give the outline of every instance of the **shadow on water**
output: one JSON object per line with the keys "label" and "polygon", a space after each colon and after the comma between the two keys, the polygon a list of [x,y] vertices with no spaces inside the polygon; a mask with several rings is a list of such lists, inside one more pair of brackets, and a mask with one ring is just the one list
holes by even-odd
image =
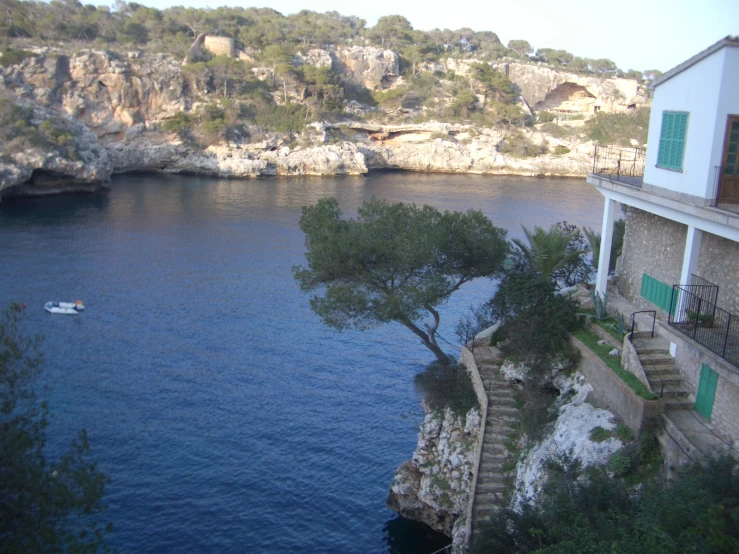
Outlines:
{"label": "shadow on water", "polygon": [[4,198],[0,203],[0,216],[9,221],[15,220],[22,221],[26,224],[43,224],[57,225],[61,222],[82,217],[92,212],[104,212],[109,206],[109,191],[105,189],[99,192],[37,197]]}
{"label": "shadow on water", "polygon": [[384,535],[383,540],[385,547],[384,552],[388,554],[432,554],[450,544],[450,538],[435,531],[424,524],[407,519],[401,516],[397,516],[387,522],[383,528]]}

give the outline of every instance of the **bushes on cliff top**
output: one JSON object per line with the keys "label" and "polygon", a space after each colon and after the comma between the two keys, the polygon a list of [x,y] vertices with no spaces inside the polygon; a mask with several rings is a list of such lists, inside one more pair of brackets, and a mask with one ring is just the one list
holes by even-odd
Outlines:
{"label": "bushes on cliff top", "polygon": [[75,140],[70,130],[70,124],[61,117],[51,117],[36,125],[32,120],[33,112],[30,108],[17,105],[12,98],[0,98],[0,144],[5,154],[12,154],[31,149],[40,149],[46,151],[56,150],[62,155],[72,160],[77,160],[79,156]]}
{"label": "bushes on cliff top", "polygon": [[466,414],[469,410],[478,406],[477,398],[467,369],[459,363],[451,359],[447,362],[434,361],[422,372],[415,376],[414,381],[417,390],[425,394],[425,405],[432,410],[441,410],[447,407],[459,415]]}
{"label": "bushes on cliff top", "polygon": [[685,468],[671,481],[658,477],[647,479],[637,495],[625,479],[610,475],[604,467],[584,468],[566,458],[549,464],[549,478],[538,507],[524,504],[519,512],[505,507],[477,529],[471,550],[472,554],[522,553],[559,554],[578,552],[617,552],[625,554],[660,554],[692,552],[731,553],[739,551],[739,474],[736,462],[729,457],[711,460],[703,467],[697,465]]}
{"label": "bushes on cliff top", "polygon": [[584,132],[588,140],[607,145],[633,146],[631,140],[636,140],[640,146],[646,144],[649,124],[650,108],[642,107],[630,113],[607,113],[599,112],[592,118],[586,121],[583,127]]}

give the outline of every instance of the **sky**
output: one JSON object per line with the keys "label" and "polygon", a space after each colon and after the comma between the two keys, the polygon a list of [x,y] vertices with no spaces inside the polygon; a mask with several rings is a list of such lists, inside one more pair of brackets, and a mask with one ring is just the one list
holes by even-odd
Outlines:
{"label": "sky", "polygon": [[505,45],[510,39],[526,39],[536,48],[546,47],[566,50],[580,57],[612,59],[622,69],[658,69],[665,72],[727,35],[739,35],[739,0],[616,0],[611,2],[576,0],[475,0],[459,3],[449,0],[378,0],[350,2],[338,0],[259,0],[255,2],[228,0],[138,0],[142,4],[161,9],[175,5],[213,8],[223,5],[250,7],[270,7],[286,15],[306,9],[318,12],[337,11],[344,15],[356,15],[366,20],[368,26],[374,25],[380,16],[398,14],[405,16],[416,29],[424,30],[468,27],[478,31],[494,31]]}

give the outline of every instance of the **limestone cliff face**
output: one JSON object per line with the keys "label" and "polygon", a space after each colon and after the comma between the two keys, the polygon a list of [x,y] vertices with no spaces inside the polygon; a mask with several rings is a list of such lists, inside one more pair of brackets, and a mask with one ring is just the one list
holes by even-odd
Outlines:
{"label": "limestone cliff face", "polygon": [[362,84],[370,89],[379,89],[388,87],[399,78],[399,59],[396,53],[390,50],[373,47],[354,46],[350,48],[341,49],[336,52],[333,69],[347,80]]}
{"label": "limestone cliff face", "polygon": [[612,78],[607,79],[583,76],[572,73],[557,71],[544,66],[518,63],[507,63],[495,67],[507,75],[520,89],[522,96],[534,110],[549,110],[590,114],[601,110],[605,112],[623,112],[633,108],[648,105],[649,101],[646,90],[638,85],[637,81],[632,79]]}
{"label": "limestone cliff face", "polygon": [[192,84],[187,83],[179,63],[173,58],[163,55],[143,56],[136,52],[129,53],[125,59],[107,51],[83,50],[75,54],[67,54],[59,50],[45,48],[36,50],[37,56],[0,70],[0,89],[7,88],[20,97],[29,99],[73,117],[93,131],[98,136],[119,135],[134,124],[158,122],[189,106]]}
{"label": "limestone cliff face", "polygon": [[473,464],[474,446],[478,440],[481,423],[479,411],[473,409],[464,416],[458,416],[446,408],[444,412],[427,413],[419,433],[418,443],[412,459],[402,464],[395,473],[387,503],[389,508],[408,518],[425,523],[434,529],[449,536],[453,535],[455,524],[464,513],[469,501]]}
{"label": "limestone cliff face", "polygon": [[[121,54],[91,49],[72,52],[46,47],[34,49],[36,56],[0,70],[0,93],[35,107],[38,121],[55,114],[75,123],[68,128],[80,145],[80,158],[65,158],[64,153],[39,150],[9,157],[0,144],[3,165],[0,196],[9,194],[9,186],[17,193],[22,183],[41,182],[41,175],[59,185],[65,178],[77,186],[105,181],[112,172],[144,170],[171,173],[184,172],[239,177],[270,175],[359,175],[375,169],[399,169],[437,172],[495,174],[583,176],[589,171],[593,145],[567,132],[567,138],[556,138],[529,127],[515,132],[530,144],[540,146],[545,155],[522,157],[506,146],[510,134],[507,130],[432,122],[416,125],[389,125],[363,122],[319,123],[306,130],[295,145],[291,137],[273,135],[262,143],[231,142],[205,148],[185,144],[176,136],[161,132],[159,124],[181,111],[187,112],[212,100],[204,83],[182,69],[181,62],[171,56],[146,54],[136,51]],[[316,49],[296,56],[296,63],[332,68],[347,80],[377,89],[390,86],[398,78],[398,58],[394,51],[357,46],[329,51]],[[533,102],[550,102],[553,92],[576,78],[540,68],[510,64],[509,70],[523,79],[530,70],[530,84],[521,87]],[[618,84],[589,83],[578,79],[602,96]],[[630,90],[622,88],[608,94],[630,101]],[[461,71],[472,61],[446,61]],[[55,187],[35,188],[36,193],[55,192]]]}
{"label": "limestone cliff face", "polygon": [[14,148],[13,143],[0,146],[0,197],[18,195],[28,196],[97,190],[102,182],[109,178],[113,170],[113,165],[107,150],[93,133],[82,124],[68,117],[60,117],[56,111],[45,108],[33,102],[17,100],[18,104],[28,111],[29,123],[36,128],[42,127],[47,122],[53,122],[55,129],[72,138],[64,141],[64,147],[50,142],[38,140],[28,148]]}

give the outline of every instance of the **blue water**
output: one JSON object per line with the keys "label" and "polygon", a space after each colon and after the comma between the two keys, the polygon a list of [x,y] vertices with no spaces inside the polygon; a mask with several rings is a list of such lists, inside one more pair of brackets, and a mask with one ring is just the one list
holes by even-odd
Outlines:
{"label": "blue water", "polygon": [[[115,524],[108,542],[122,553],[202,552],[427,553],[444,543],[384,507],[394,469],[413,454],[421,411],[411,380],[433,358],[406,329],[392,324],[365,332],[337,332],[322,325],[292,278],[291,266],[303,263],[303,237],[298,226],[301,206],[334,195],[349,214],[371,196],[456,210],[479,209],[514,236],[522,236],[520,225],[545,225],[565,219],[579,225],[600,226],[602,199],[584,180],[380,173],[368,177],[272,179],[241,181],[188,177],[120,176],[106,194],[0,202],[0,306],[16,301],[27,303],[27,328],[44,337],[45,370],[41,380],[52,410],[49,451],[52,455],[84,426],[101,469],[113,479],[106,492],[107,518]],[[494,284],[484,279],[466,286],[443,311],[441,334],[454,343],[453,325],[469,306],[490,296]],[[76,317],[50,316],[42,308],[45,301],[83,299],[88,310]]]}

